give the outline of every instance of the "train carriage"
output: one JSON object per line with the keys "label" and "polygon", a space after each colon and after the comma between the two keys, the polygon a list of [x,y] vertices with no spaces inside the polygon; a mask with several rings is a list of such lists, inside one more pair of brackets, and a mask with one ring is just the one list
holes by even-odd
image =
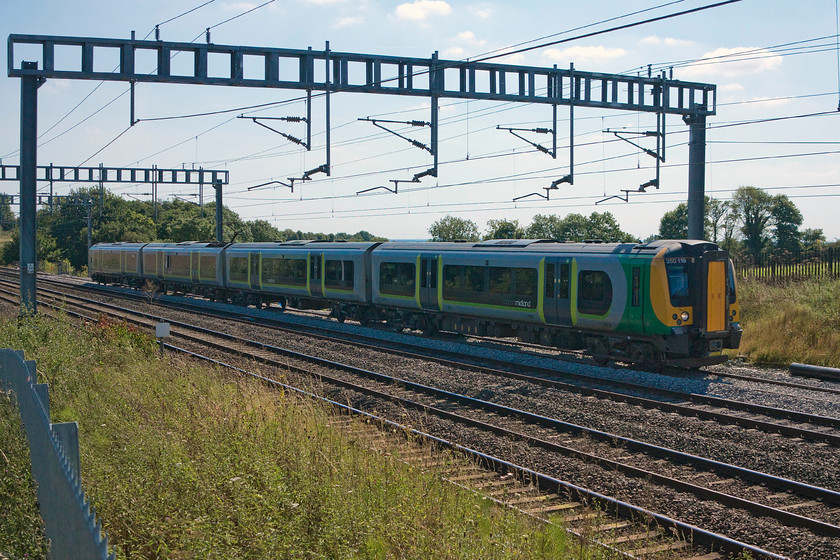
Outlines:
{"label": "train carriage", "polygon": [[88,254],[88,265],[89,273],[94,280],[107,283],[115,283],[139,286],[143,275],[141,253],[144,243],[114,243],[112,244],[98,244],[91,247]]}
{"label": "train carriage", "polygon": [[511,336],[566,348],[584,348],[601,360],[655,361],[690,356],[693,363],[711,363],[724,360],[719,351],[738,346],[740,335],[734,279],[727,254],[708,242],[672,241],[641,244],[561,243],[536,240],[494,240],[475,244],[443,243],[383,244],[373,251],[373,301],[381,318],[391,323],[431,331],[442,329],[480,335]]}
{"label": "train carriage", "polygon": [[288,303],[297,308],[333,308],[333,314],[340,319],[344,318],[348,303],[366,305],[369,301],[369,267],[370,251],[377,243],[335,243],[302,240],[282,243],[245,243],[232,245],[225,251],[228,274],[226,287],[234,294],[235,299],[256,303],[278,302],[284,306]]}

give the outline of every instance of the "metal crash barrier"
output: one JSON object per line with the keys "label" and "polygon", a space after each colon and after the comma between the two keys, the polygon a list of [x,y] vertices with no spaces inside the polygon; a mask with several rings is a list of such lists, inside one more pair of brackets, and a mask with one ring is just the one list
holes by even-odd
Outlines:
{"label": "metal crash barrier", "polygon": [[77,422],[50,423],[48,385],[35,382],[37,378],[35,361],[25,361],[22,351],[2,349],[0,353],[0,387],[15,393],[30,449],[32,475],[36,483],[41,516],[44,522],[46,535],[50,542],[50,559],[55,560],[114,560],[115,554],[108,554],[107,539],[81,486]]}

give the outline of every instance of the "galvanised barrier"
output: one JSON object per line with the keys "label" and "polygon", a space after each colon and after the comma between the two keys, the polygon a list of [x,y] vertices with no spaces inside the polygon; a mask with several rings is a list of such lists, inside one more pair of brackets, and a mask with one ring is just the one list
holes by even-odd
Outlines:
{"label": "galvanised barrier", "polygon": [[33,478],[36,482],[38,499],[47,537],[50,541],[50,560],[114,560],[115,554],[108,554],[107,539],[81,486],[78,438],[78,426],[76,422],[50,423],[50,409],[47,384],[37,384],[36,361],[25,361],[23,352],[3,348],[0,352],[0,387],[15,392],[22,421],[29,443]]}

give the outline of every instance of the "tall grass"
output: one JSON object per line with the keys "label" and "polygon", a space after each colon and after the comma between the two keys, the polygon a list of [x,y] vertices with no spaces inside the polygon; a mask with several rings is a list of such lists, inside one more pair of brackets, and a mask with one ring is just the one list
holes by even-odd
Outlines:
{"label": "tall grass", "polygon": [[787,365],[793,362],[840,367],[840,279],[813,278],[801,281],[782,284],[769,284],[752,280],[742,280],[739,286],[742,312],[741,323],[744,332],[739,352],[746,355],[752,361],[776,365]]}
{"label": "tall grass", "polygon": [[36,498],[30,468],[29,450],[13,393],[0,391],[0,553],[12,554],[16,557],[37,560],[46,559],[48,547],[42,528],[42,523],[36,504]]}
{"label": "tall grass", "polygon": [[79,421],[83,482],[121,558],[254,558],[464,559],[603,558],[603,552],[578,545],[557,527],[545,527],[440,481],[437,476],[403,465],[396,457],[374,454],[354,444],[345,432],[329,427],[330,411],[259,384],[174,357],[159,358],[152,339],[127,327],[104,322],[81,330],[66,322],[53,323],[39,318],[20,323],[0,319],[0,346],[23,349],[28,359],[34,359],[50,386],[54,421]]}

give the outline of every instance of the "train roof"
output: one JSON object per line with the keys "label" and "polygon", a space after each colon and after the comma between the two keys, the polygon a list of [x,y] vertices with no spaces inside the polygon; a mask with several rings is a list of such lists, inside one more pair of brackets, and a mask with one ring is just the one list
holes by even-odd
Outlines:
{"label": "train roof", "polygon": [[717,247],[708,242],[697,240],[657,240],[646,243],[605,243],[598,241],[593,241],[581,243],[561,242],[543,239],[499,239],[477,242],[430,242],[382,243],[376,251],[398,250],[447,252],[452,251],[472,251],[477,250],[512,252],[551,252],[597,254],[654,254],[665,248],[672,250],[677,250],[704,244]]}
{"label": "train roof", "polygon": [[292,240],[294,241],[274,242],[235,243],[230,245],[230,249],[246,249],[261,250],[274,248],[285,249],[292,249],[299,248],[303,250],[336,249],[353,250],[364,251],[379,244],[378,242],[355,242],[333,241],[335,242],[312,240]]}

